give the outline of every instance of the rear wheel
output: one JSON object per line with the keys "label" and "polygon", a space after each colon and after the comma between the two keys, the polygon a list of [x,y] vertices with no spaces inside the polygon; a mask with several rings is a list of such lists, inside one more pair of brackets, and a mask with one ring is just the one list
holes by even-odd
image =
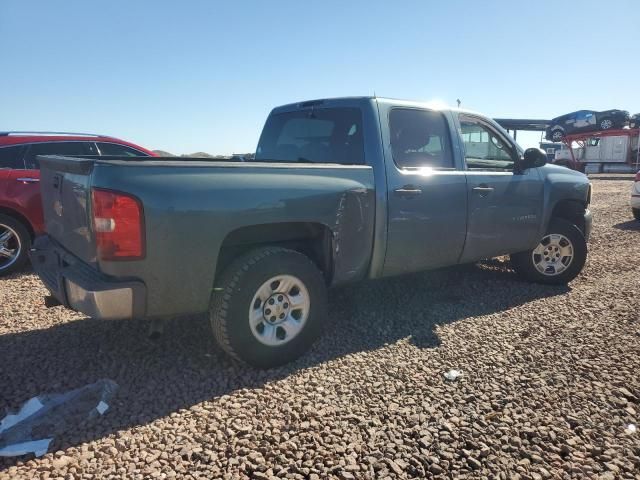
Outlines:
{"label": "rear wheel", "polygon": [[553,219],[546,234],[535,248],[531,250],[511,255],[512,264],[517,272],[524,278],[533,282],[547,284],[566,284],[575,278],[581,271],[586,261],[587,253],[586,241],[582,232],[577,226],[563,219]]}
{"label": "rear wheel", "polygon": [[634,208],[632,208],[632,211],[633,215],[636,220],[640,220],[640,209]]}
{"label": "rear wheel", "polygon": [[210,318],[216,340],[224,350],[232,356],[258,368],[270,368],[290,362],[306,352],[319,335],[326,319],[326,288],[323,275],[309,258],[299,252],[277,247],[268,247],[254,250],[234,261],[225,271],[217,284],[221,290],[217,289],[212,296]]}
{"label": "rear wheel", "polygon": [[30,234],[23,224],[11,217],[0,213],[0,276],[7,275],[21,268],[27,260],[31,242]]}

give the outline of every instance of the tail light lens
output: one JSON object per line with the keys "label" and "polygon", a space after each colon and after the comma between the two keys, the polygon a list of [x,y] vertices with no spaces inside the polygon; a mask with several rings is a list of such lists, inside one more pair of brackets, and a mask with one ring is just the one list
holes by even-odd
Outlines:
{"label": "tail light lens", "polygon": [[144,221],[142,204],[138,199],[130,195],[114,191],[102,189],[92,189],[92,198],[93,228],[96,240],[98,257],[103,260],[132,260],[144,258],[145,250]]}

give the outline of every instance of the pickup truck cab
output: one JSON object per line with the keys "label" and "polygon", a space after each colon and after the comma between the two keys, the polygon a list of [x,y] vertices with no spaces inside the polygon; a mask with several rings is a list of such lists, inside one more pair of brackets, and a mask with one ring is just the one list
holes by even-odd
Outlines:
{"label": "pickup truck cab", "polygon": [[41,156],[43,204],[47,234],[36,241],[31,254],[35,269],[58,302],[93,317],[106,319],[163,318],[209,311],[215,337],[230,355],[264,369],[287,362],[304,353],[326,324],[326,288],[367,279],[378,278],[510,255],[515,269],[527,280],[549,284],[568,283],[580,273],[586,259],[591,220],[589,209],[591,187],[585,175],[559,166],[545,165],[546,155],[538,149],[523,150],[492,120],[473,112],[438,108],[424,103],[367,97],[307,101],[274,108],[266,122],[252,162],[155,159],[94,159]]}

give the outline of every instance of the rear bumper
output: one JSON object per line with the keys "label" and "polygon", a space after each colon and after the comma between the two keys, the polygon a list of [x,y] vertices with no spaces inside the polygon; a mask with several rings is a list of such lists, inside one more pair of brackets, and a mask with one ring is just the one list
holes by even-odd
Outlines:
{"label": "rear bumper", "polygon": [[31,258],[34,269],[53,296],[66,307],[83,313],[93,318],[111,320],[138,318],[145,316],[146,302],[146,286],[140,281],[115,279],[101,273],[72,255],[48,236],[44,235],[37,238],[32,247]]}
{"label": "rear bumper", "polygon": [[584,214],[584,233],[585,239],[588,243],[592,229],[593,220],[591,210],[587,209]]}
{"label": "rear bumper", "polygon": [[640,181],[634,181],[634,183],[631,188],[631,192],[630,205],[631,207],[636,209],[640,208]]}

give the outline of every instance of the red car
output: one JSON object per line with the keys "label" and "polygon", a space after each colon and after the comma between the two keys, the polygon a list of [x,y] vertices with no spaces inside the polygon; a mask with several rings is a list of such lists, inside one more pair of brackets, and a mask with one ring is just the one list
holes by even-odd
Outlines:
{"label": "red car", "polygon": [[54,132],[0,132],[0,277],[19,268],[26,262],[32,239],[44,230],[43,217],[40,197],[38,155],[73,155],[82,156],[93,155],[142,156],[156,156],[153,152],[137,145],[111,137],[98,135]]}

